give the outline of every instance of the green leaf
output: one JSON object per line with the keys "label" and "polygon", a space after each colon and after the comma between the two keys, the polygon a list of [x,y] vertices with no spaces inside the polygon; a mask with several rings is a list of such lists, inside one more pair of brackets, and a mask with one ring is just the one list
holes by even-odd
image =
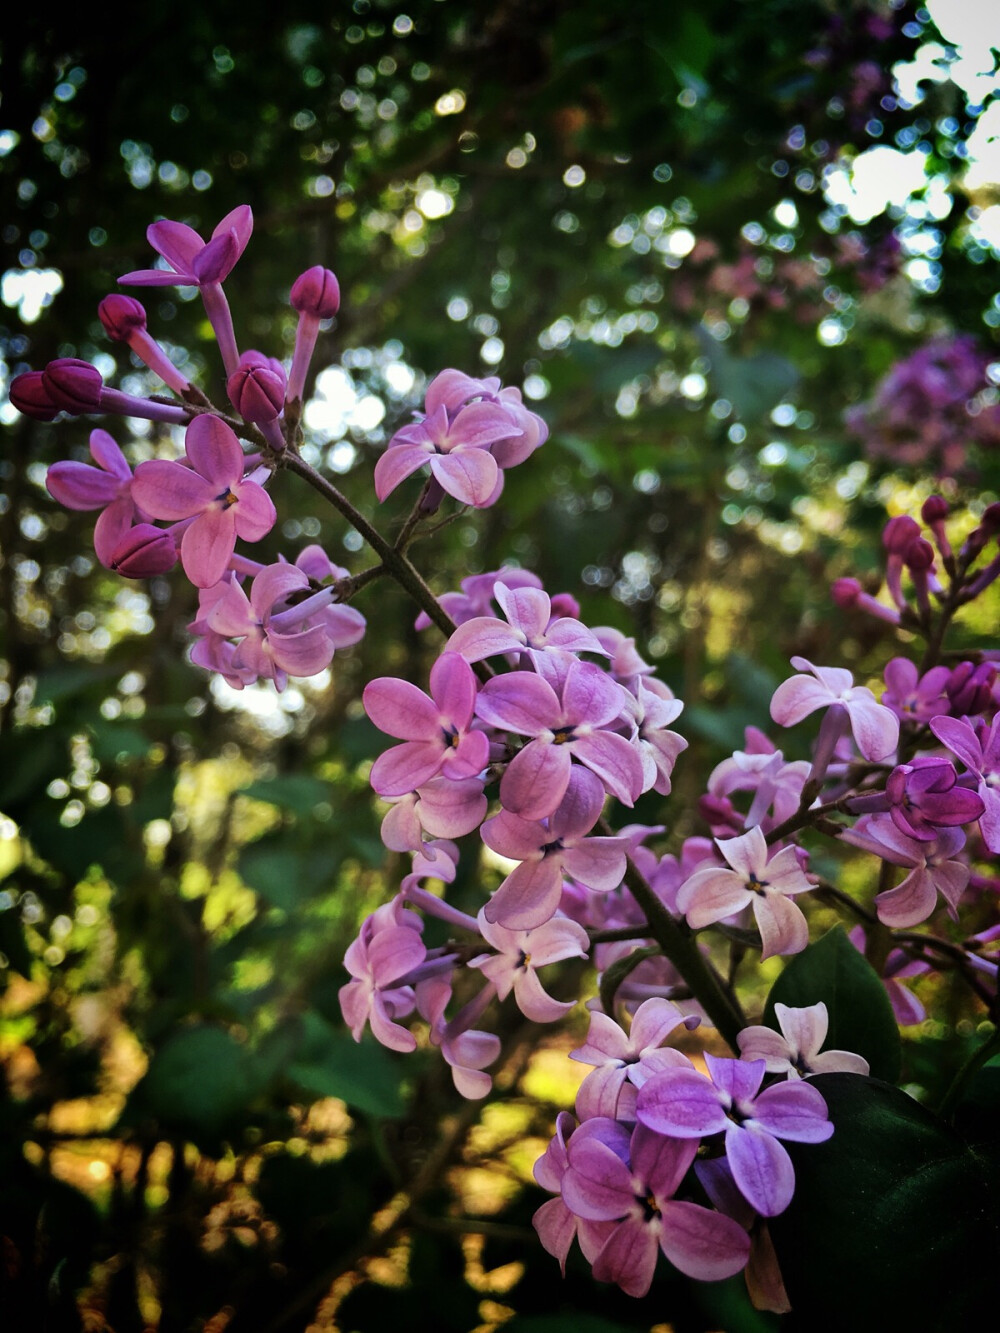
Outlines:
{"label": "green leaf", "polygon": [[357,1044],[346,1031],[334,1029],[317,1014],[311,1011],[303,1016],[302,1040],[294,1061],[287,1070],[288,1076],[304,1090],[318,1097],[329,1096],[338,1097],[350,1106],[377,1117],[397,1118],[406,1111],[406,1097],[400,1064],[386,1049],[369,1037]]}
{"label": "green leaf", "polygon": [[796,1190],[788,1211],[768,1223],[799,1329],[818,1333],[849,1328],[854,1333],[883,1333],[891,1328],[940,1333],[976,1326],[976,1317],[995,1307],[1000,1215],[997,1172],[943,1122],[898,1089],[877,1080],[834,1073],[811,1080],[825,1098],[836,1132],[823,1144],[787,1144],[796,1172]]}
{"label": "green leaf", "polygon": [[155,1053],[145,1076],[132,1094],[138,1106],[155,1116],[161,1123],[183,1129],[216,1131],[243,1112],[258,1090],[259,1084],[249,1052],[223,1029],[214,1026],[201,1025],[181,1030],[170,1037]]}
{"label": "green leaf", "polygon": [[330,800],[330,785],[320,779],[304,774],[287,774],[272,778],[260,779],[240,790],[239,794],[275,805],[298,815],[308,816],[316,805]]}
{"label": "green leaf", "polygon": [[745,422],[752,422],[763,417],[797,385],[800,375],[796,366],[784,357],[772,352],[762,352],[746,357],[736,357],[703,328],[699,327],[698,334],[703,353],[710,361],[712,388],[716,395],[729,401],[738,417]]}
{"label": "green leaf", "polygon": [[334,868],[329,851],[321,848],[304,849],[297,838],[285,831],[272,835],[267,835],[244,849],[238,858],[238,871],[244,882],[274,906],[286,911],[293,910],[314,893],[329,886]]}
{"label": "green leaf", "polygon": [[887,994],[881,980],[862,955],[850,942],[842,927],[838,925],[789,961],[771,989],[764,1012],[764,1023],[778,1030],[774,1006],[778,1001],[790,1007],[805,1007],[822,1001],[826,1004],[829,1016],[829,1029],[824,1048],[851,1051],[868,1059],[871,1075],[892,1082],[898,1078],[900,1066],[900,1042],[898,1029]]}

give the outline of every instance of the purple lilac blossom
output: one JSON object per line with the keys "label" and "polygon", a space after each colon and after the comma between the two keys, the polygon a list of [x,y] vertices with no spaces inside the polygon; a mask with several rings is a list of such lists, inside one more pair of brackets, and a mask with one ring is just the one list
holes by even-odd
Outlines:
{"label": "purple lilac blossom", "polygon": [[819,1073],[844,1072],[868,1075],[870,1065],[862,1056],[842,1050],[821,1050],[827,1036],[829,1021],[827,1008],[824,1002],[800,1008],[791,1008],[777,1001],[774,1011],[781,1031],[765,1026],[748,1026],[737,1035],[742,1060],[752,1061],[764,1059],[767,1074],[783,1074],[789,1080],[808,1078]]}

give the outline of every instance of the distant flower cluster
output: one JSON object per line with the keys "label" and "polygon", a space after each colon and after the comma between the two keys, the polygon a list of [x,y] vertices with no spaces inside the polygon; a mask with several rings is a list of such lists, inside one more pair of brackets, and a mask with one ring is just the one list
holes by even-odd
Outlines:
{"label": "distant flower cluster", "polygon": [[844,416],[848,427],[870,454],[904,466],[932,466],[942,477],[964,469],[971,446],[990,448],[1000,445],[1000,399],[988,375],[989,358],[970,335],[934,339],[894,366],[881,382],[870,402],[851,408]]}

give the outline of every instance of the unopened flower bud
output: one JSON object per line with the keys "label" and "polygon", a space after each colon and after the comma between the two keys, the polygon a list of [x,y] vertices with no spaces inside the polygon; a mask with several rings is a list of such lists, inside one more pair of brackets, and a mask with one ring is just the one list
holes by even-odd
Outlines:
{"label": "unopened flower bud", "polygon": [[931,495],[923,504],[921,510],[921,517],[928,526],[932,526],[943,521],[949,515],[949,507],[944,498],[938,495]]}
{"label": "unopened flower bud", "polygon": [[147,322],[145,309],[139,301],[123,294],[113,293],[102,300],[98,307],[98,314],[105,331],[111,340],[121,342],[128,342],[135,332],[146,330]]}
{"label": "unopened flower bud", "polygon": [[932,545],[922,537],[918,538],[910,543],[904,554],[904,562],[911,572],[915,572],[928,570],[934,564],[934,551]]}
{"label": "unopened flower bud", "polygon": [[891,554],[905,556],[907,549],[912,541],[920,536],[920,527],[913,518],[905,515],[891,518],[886,524],[883,530],[882,539],[884,548]]}
{"label": "unopened flower bud", "polygon": [[25,416],[42,421],[51,421],[58,415],[61,409],[53,400],[44,383],[43,372],[29,371],[14,378],[9,385],[9,398],[14,407]]}
{"label": "unopened flower bud", "polygon": [[330,318],[338,312],[340,301],[340,292],[338,280],[333,272],[321,266],[317,265],[302,273],[296,280],[291,289],[290,303],[294,309],[300,313],[314,316],[320,319]]}
{"label": "unopened flower bud", "polygon": [[983,711],[990,703],[997,674],[996,666],[988,661],[977,664],[966,661],[958,664],[953,668],[950,679],[945,686],[945,692],[950,702],[952,715],[959,717],[974,715]]}
{"label": "unopened flower bud", "polygon": [[994,502],[988,506],[984,512],[980,521],[981,525],[986,531],[990,535],[1000,532],[1000,502]]}
{"label": "unopened flower bud", "polygon": [[276,420],[282,411],[285,396],[286,380],[283,368],[277,360],[265,357],[261,352],[249,351],[241,355],[236,371],[227,380],[227,392],[236,411],[249,423],[263,426]]}
{"label": "unopened flower bud", "polygon": [[90,363],[77,358],[60,358],[50,362],[42,373],[43,384],[53,402],[62,409],[75,414],[99,411],[103,379],[99,371]]}
{"label": "unopened flower bud", "polygon": [[168,572],[177,561],[176,545],[170,532],[148,523],[141,523],[132,527],[115,549],[109,567],[128,578],[149,578]]}
{"label": "unopened flower bud", "polygon": [[844,577],[834,581],[831,587],[831,597],[835,604],[842,609],[848,609],[855,606],[862,591],[862,586],[858,580],[850,577]]}

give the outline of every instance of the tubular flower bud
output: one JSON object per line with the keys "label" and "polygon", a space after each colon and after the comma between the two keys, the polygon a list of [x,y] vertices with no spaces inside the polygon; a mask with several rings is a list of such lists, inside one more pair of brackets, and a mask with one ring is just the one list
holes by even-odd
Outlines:
{"label": "tubular flower bud", "polygon": [[9,392],[10,401],[21,414],[40,421],[52,421],[59,413],[61,409],[53,400],[44,383],[43,372],[29,371],[14,378],[10,383]]}
{"label": "tubular flower bud", "polygon": [[99,411],[103,380],[99,371],[92,364],[77,358],[61,358],[50,362],[42,373],[42,382],[52,401],[60,408],[74,414],[79,414]]}
{"label": "tubular flower bud", "polygon": [[234,407],[246,421],[261,426],[276,421],[282,410],[285,396],[285,373],[279,362],[256,351],[248,351],[241,355],[236,372],[227,380],[227,391]]}
{"label": "tubular flower bud", "polygon": [[145,309],[139,301],[123,294],[112,293],[99,303],[98,314],[105,331],[111,340],[128,343],[136,332],[146,331],[147,322]]}
{"label": "tubular flower bud", "polygon": [[330,318],[336,314],[340,303],[340,290],[338,280],[333,272],[317,264],[300,275],[291,288],[290,303],[297,312],[321,319]]}
{"label": "tubular flower bud", "polygon": [[142,523],[133,527],[116,548],[109,567],[128,578],[149,578],[168,572],[177,562],[177,548],[170,532],[147,523]]}

